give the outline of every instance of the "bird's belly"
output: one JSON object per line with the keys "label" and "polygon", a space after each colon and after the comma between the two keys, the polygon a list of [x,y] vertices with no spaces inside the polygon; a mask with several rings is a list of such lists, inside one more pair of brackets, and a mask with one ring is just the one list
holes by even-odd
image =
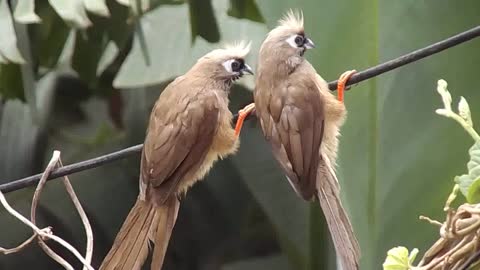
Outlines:
{"label": "bird's belly", "polygon": [[195,170],[194,172],[187,174],[184,178],[184,179],[181,183],[180,182],[178,187],[179,193],[183,194],[186,193],[189,188],[198,181],[204,178],[204,177],[212,167],[216,160],[218,160],[218,156],[216,152],[210,150],[207,154],[204,159],[201,163],[198,170]]}

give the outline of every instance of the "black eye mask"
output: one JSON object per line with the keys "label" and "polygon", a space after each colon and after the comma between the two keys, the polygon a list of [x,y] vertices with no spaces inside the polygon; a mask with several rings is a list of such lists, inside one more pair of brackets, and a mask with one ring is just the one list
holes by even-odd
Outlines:
{"label": "black eye mask", "polygon": [[235,59],[231,64],[231,68],[233,72],[241,72],[244,68],[245,65],[243,60],[241,59]]}

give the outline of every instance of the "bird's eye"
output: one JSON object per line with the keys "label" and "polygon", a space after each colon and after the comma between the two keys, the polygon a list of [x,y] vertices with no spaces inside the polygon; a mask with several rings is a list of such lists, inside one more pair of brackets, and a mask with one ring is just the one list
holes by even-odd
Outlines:
{"label": "bird's eye", "polygon": [[231,63],[231,68],[233,72],[239,72],[241,68],[241,63],[238,61],[236,60]]}
{"label": "bird's eye", "polygon": [[295,43],[298,47],[303,46],[304,42],[304,37],[300,35],[297,35],[294,40]]}

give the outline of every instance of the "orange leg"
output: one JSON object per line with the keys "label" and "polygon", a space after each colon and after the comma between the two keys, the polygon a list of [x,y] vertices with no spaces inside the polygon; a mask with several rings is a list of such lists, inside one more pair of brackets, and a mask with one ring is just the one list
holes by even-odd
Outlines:
{"label": "orange leg", "polygon": [[337,86],[338,96],[338,100],[341,102],[345,101],[344,100],[344,93],[346,86],[347,81],[349,80],[352,75],[356,73],[356,70],[351,70],[343,73],[338,80]]}
{"label": "orange leg", "polygon": [[238,136],[239,136],[244,121],[247,116],[252,113],[255,109],[255,104],[253,103],[251,103],[239,111],[238,116],[238,117],[235,128],[235,135]]}

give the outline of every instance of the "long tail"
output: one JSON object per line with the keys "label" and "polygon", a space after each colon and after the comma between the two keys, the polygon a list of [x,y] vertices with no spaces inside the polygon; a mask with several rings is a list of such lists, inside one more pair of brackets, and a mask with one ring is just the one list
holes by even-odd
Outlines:
{"label": "long tail", "polygon": [[[167,246],[176,220],[179,207],[179,201],[175,198],[164,205],[160,207],[155,207],[151,204],[139,199],[135,203],[115,239],[111,249],[100,266],[99,270],[140,270],[145,261],[148,254],[148,239],[153,240],[159,245],[155,245],[152,262],[152,269],[161,269]],[[156,268],[153,268],[154,264]]]}
{"label": "long tail", "polygon": [[328,225],[329,230],[333,240],[337,255],[340,259],[344,270],[358,270],[359,268],[360,249],[350,221],[346,212],[342,205],[339,194],[340,190],[336,176],[330,165],[327,161],[324,167],[320,168],[317,178],[318,199]]}
{"label": "long tail", "polygon": [[157,219],[156,230],[152,232],[151,239],[154,241],[155,245],[152,257],[151,270],[161,270],[164,260],[164,259],[168,245],[177,217],[179,209],[180,203],[177,198],[172,198],[167,201],[165,205],[158,209],[156,215]]}

